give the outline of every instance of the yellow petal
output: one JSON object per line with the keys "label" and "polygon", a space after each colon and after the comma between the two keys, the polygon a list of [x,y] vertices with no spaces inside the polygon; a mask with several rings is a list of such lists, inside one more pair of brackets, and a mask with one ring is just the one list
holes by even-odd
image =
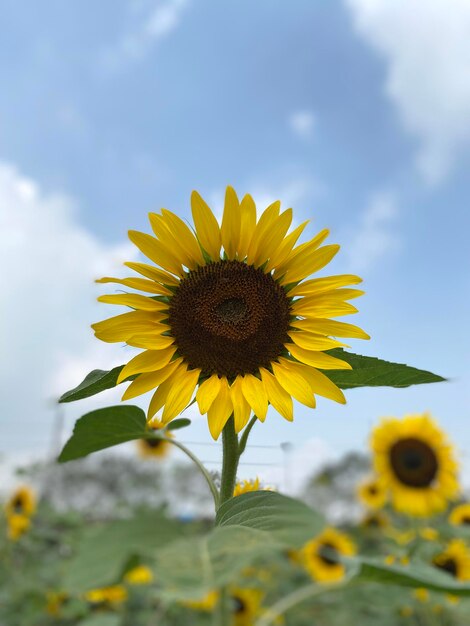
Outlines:
{"label": "yellow petal", "polygon": [[232,413],[233,409],[228,382],[226,378],[222,376],[220,389],[218,395],[212,404],[208,412],[208,424],[210,432],[214,440],[217,440],[222,430]]}
{"label": "yellow petal", "polygon": [[206,414],[220,391],[221,382],[218,376],[214,374],[200,385],[196,394],[196,398],[201,415]]}
{"label": "yellow petal", "polygon": [[148,278],[164,285],[177,286],[180,281],[177,277],[169,273],[152,266],[144,263],[132,262],[125,262],[124,265]]}
{"label": "yellow petal", "polygon": [[244,396],[242,388],[242,378],[238,375],[230,388],[230,392],[233,408],[235,431],[238,433],[245,427],[249,420],[251,413],[251,408]]}
{"label": "yellow petal", "polygon": [[191,202],[192,214],[199,242],[212,259],[216,260],[220,259],[221,238],[220,229],[216,219],[212,212],[206,203],[202,198],[197,191],[193,191],[191,197]]}
{"label": "yellow petal", "polygon": [[172,291],[160,284],[152,280],[148,280],[140,278],[127,278],[123,279],[108,277],[104,277],[95,281],[97,283],[114,283],[123,285],[132,289],[136,289],[142,291],[159,295],[172,295]]}
{"label": "yellow petal", "polygon": [[279,267],[287,258],[290,254],[296,242],[309,222],[309,220],[307,220],[294,229],[281,243],[277,251],[274,252],[266,267],[267,272]]}
{"label": "yellow petal", "polygon": [[278,363],[272,363],[273,372],[280,385],[292,396],[300,402],[312,408],[315,408],[315,400],[309,384],[307,382],[302,376],[291,367],[290,362],[284,359]]}
{"label": "yellow petal", "polygon": [[246,194],[240,204],[241,227],[240,228],[240,239],[238,247],[238,257],[241,261],[246,257],[249,246],[256,224],[256,206],[252,197],[248,194]]}
{"label": "yellow petal", "polygon": [[326,376],[323,373],[312,367],[298,363],[290,362],[290,367],[302,376],[308,383],[313,393],[332,400],[342,404],[346,404],[346,400],[342,391]]}
{"label": "yellow petal", "polygon": [[339,275],[335,276],[331,276],[313,279],[306,281],[294,286],[288,291],[289,297],[313,295],[341,287],[353,284],[358,284],[363,281],[360,277],[353,275]]}
{"label": "yellow petal", "polygon": [[268,405],[268,400],[265,388],[261,380],[250,374],[248,374],[241,378],[241,386],[245,399],[252,408],[256,416],[262,421],[264,421],[266,417]]}
{"label": "yellow petal", "polygon": [[127,344],[134,347],[147,349],[158,350],[167,348],[173,344],[175,340],[174,337],[155,332],[136,334],[129,337],[126,341]]}
{"label": "yellow petal", "polygon": [[149,213],[149,221],[158,241],[167,251],[171,251],[171,255],[182,265],[190,268],[194,265],[188,252],[182,247],[180,243],[175,237],[162,215],[155,213]]}
{"label": "yellow petal", "polygon": [[329,229],[322,229],[315,237],[308,241],[303,243],[292,249],[292,250],[286,257],[284,261],[276,266],[276,275],[281,276],[292,266],[294,266],[311,253],[318,249],[329,234]]}
{"label": "yellow petal", "polygon": [[195,369],[191,370],[187,370],[186,375],[181,379],[174,383],[166,399],[162,417],[163,423],[167,423],[179,415],[184,408],[190,403],[192,397],[200,375],[201,371],[200,369]]}
{"label": "yellow petal", "polygon": [[288,421],[293,421],[293,403],[290,395],[279,383],[275,377],[269,371],[262,367],[260,370],[261,377],[267,393],[269,402],[274,408],[281,415]]}
{"label": "yellow petal", "polygon": [[147,350],[137,355],[126,364],[118,377],[117,382],[118,384],[130,376],[141,373],[155,371],[160,369],[169,363],[175,351],[175,347],[171,347],[161,350]]}
{"label": "yellow petal", "polygon": [[323,335],[299,331],[289,331],[288,335],[296,345],[307,350],[326,350],[338,347],[343,347],[346,345]]}
{"label": "yellow petal", "polygon": [[301,330],[325,334],[337,337],[343,337],[363,339],[370,339],[370,336],[360,328],[354,325],[342,322],[327,319],[317,318],[311,319],[293,320],[290,325]]}
{"label": "yellow petal", "polygon": [[266,231],[271,228],[274,221],[279,216],[280,206],[280,202],[276,201],[267,207],[260,217],[260,218],[253,232],[247,254],[247,263],[252,264],[258,251],[260,240]]}
{"label": "yellow petal", "polygon": [[104,295],[97,298],[99,302],[110,304],[124,305],[125,306],[131,307],[137,310],[148,311],[162,311],[168,309],[168,304],[140,294],[113,294],[109,295]]}
{"label": "yellow petal", "polygon": [[181,218],[173,213],[165,209],[162,209],[162,215],[168,226],[181,247],[187,251],[193,261],[195,266],[204,265],[204,260],[200,246],[196,238],[189,228]]}
{"label": "yellow petal", "polygon": [[308,254],[300,255],[292,262],[287,264],[287,270],[286,274],[280,281],[281,284],[287,284],[302,280],[306,277],[318,271],[328,264],[332,260],[339,250],[340,246],[336,244],[331,244],[322,247]]}
{"label": "yellow petal", "polygon": [[128,233],[129,239],[138,247],[141,252],[155,263],[164,269],[178,276],[183,276],[183,269],[181,263],[168,247],[154,237],[150,235],[136,231],[130,230]]}
{"label": "yellow petal", "polygon": [[147,413],[147,421],[151,420],[156,413],[162,408],[173,385],[186,375],[187,367],[185,364],[180,364],[179,366],[163,383],[159,385],[150,402]]}
{"label": "yellow petal", "polygon": [[322,369],[332,369],[336,370],[343,369],[352,369],[351,365],[345,361],[339,359],[320,351],[312,351],[301,348],[294,344],[287,344],[285,346],[296,359],[310,366]]}
{"label": "yellow petal", "polygon": [[129,385],[122,397],[123,401],[139,396],[159,386],[173,374],[182,362],[184,360],[180,357],[161,369],[154,372],[141,374],[133,381]]}
{"label": "yellow petal", "polygon": [[343,302],[334,302],[328,303],[324,301],[320,303],[305,298],[295,302],[291,306],[291,310],[294,315],[303,316],[317,316],[321,318],[326,318],[357,313],[358,309],[349,303]]}
{"label": "yellow petal", "polygon": [[254,257],[253,264],[257,267],[264,264],[277,250],[284,238],[286,233],[290,226],[292,219],[292,209],[288,209],[281,214],[274,222],[270,228],[266,230],[260,238],[257,252]]}
{"label": "yellow petal", "polygon": [[107,342],[121,342],[125,341],[131,336],[140,333],[152,332],[156,329],[169,330],[169,327],[157,323],[167,314],[160,312],[136,311],[132,311],[92,324],[92,327],[95,332],[96,337]]}
{"label": "yellow petal", "polygon": [[237,253],[240,236],[241,221],[240,206],[236,193],[232,187],[228,186],[226,190],[224,210],[221,227],[222,244],[228,259],[234,259]]}

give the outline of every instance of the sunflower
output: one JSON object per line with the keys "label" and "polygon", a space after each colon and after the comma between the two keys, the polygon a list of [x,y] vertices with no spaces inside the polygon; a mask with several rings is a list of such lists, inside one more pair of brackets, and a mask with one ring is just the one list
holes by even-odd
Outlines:
{"label": "sunflower", "polygon": [[235,588],[230,591],[230,597],[232,605],[233,626],[251,626],[254,622],[255,617],[260,614],[261,608],[261,604],[264,593],[258,589],[252,588]]}
{"label": "sunflower", "polygon": [[[147,430],[152,431],[157,436],[150,438],[145,438],[137,440],[138,451],[141,457],[146,458],[157,458],[161,459],[167,456],[170,450],[171,444],[162,437],[158,435],[158,431],[162,430],[165,426],[160,422],[154,419],[147,424]],[[169,432],[165,432],[165,437],[171,438],[174,436]]]}
{"label": "sunflower", "polygon": [[184,600],[183,605],[193,610],[206,612],[211,613],[215,608],[219,600],[219,592],[215,590],[211,590],[206,595],[199,599],[195,600]]}
{"label": "sunflower", "polygon": [[146,585],[150,584],[153,580],[153,575],[152,570],[148,567],[144,565],[138,565],[126,572],[124,576],[124,581],[130,585]]}
{"label": "sunflower", "polygon": [[121,585],[115,585],[111,586],[92,589],[85,593],[84,597],[91,605],[101,605],[112,606],[121,604],[127,600],[128,596],[126,588]]}
{"label": "sunflower", "polygon": [[131,311],[92,325],[98,339],[108,342],[124,342],[143,351],[131,359],[120,372],[117,383],[135,377],[124,393],[123,401],[154,390],[148,409],[149,420],[162,408],[162,423],[170,422],[190,403],[195,392],[200,413],[207,414],[210,432],[215,440],[233,413],[236,432],[242,430],[253,411],[261,422],[265,420],[269,403],[289,422],[293,419],[293,398],[311,408],[315,408],[315,394],[344,404],[344,394],[321,370],[350,369],[351,365],[325,351],[345,345],[332,337],[370,338],[358,327],[330,319],[358,311],[347,301],[361,295],[363,291],[347,287],[362,282],[356,275],[344,275],[306,279],[327,265],[340,249],[338,245],[322,245],[329,232],[324,230],[307,242],[295,245],[308,222],[304,222],[287,234],[293,217],[291,208],[280,213],[280,202],[273,202],[257,220],[255,203],[249,194],[239,201],[234,189],[227,187],[221,226],[197,191],[192,193],[191,204],[196,234],[176,215],[165,209],[149,215],[153,235],[130,230],[129,238],[154,265],[131,261],[124,265],[145,277],[118,278],[104,277],[97,282],[112,283],[147,293],[116,293],[99,297],[100,302],[131,307]]}
{"label": "sunflower", "polygon": [[36,500],[33,490],[27,486],[21,486],[14,492],[6,504],[6,516],[17,515],[22,515],[30,518],[34,513],[36,508]]}
{"label": "sunflower", "polygon": [[245,493],[262,490],[267,491],[273,490],[269,487],[263,487],[261,486],[259,478],[255,478],[257,479],[246,480],[236,483],[234,491],[234,497]]}
{"label": "sunflower", "polygon": [[434,566],[451,575],[461,582],[470,580],[470,551],[465,542],[460,539],[455,539],[450,541],[445,550],[434,557],[432,562]]}
{"label": "sunflower", "polygon": [[358,486],[357,493],[358,497],[363,504],[372,509],[378,509],[383,507],[387,501],[387,492],[382,482],[376,477],[371,477]]}
{"label": "sunflower", "polygon": [[17,541],[24,534],[29,530],[31,523],[31,519],[27,516],[22,514],[18,514],[14,513],[7,516],[8,538],[12,541]]}
{"label": "sunflower", "polygon": [[458,467],[454,456],[454,452],[445,434],[428,414],[408,416],[401,420],[394,418],[385,418],[373,431],[371,437],[371,445],[375,470],[390,493],[393,506],[398,511],[416,516],[427,516],[440,512],[445,509],[449,501],[457,496],[459,489],[457,474]]}
{"label": "sunflower", "polygon": [[366,529],[371,530],[381,530],[386,528],[390,526],[390,520],[386,515],[379,511],[374,511],[366,514],[361,522],[361,526]]}
{"label": "sunflower", "polygon": [[341,580],[344,576],[346,570],[344,565],[341,561],[342,556],[352,556],[356,553],[356,549],[355,545],[347,535],[338,531],[333,528],[326,528],[321,534],[304,545],[301,551],[301,557],[304,566],[314,580],[324,583],[336,582]]}
{"label": "sunflower", "polygon": [[449,516],[449,523],[456,526],[470,526],[470,503],[463,503],[463,504],[456,506],[451,512]]}

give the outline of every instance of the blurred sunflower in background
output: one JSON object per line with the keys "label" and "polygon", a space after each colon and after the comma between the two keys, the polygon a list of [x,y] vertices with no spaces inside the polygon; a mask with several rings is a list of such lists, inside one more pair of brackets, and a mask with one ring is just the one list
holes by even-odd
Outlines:
{"label": "blurred sunflower in background", "polygon": [[390,494],[392,504],[397,511],[417,516],[427,516],[443,511],[451,500],[456,498],[459,491],[458,468],[453,449],[445,434],[428,414],[407,416],[403,419],[386,418],[373,430],[370,441],[373,454],[374,469],[380,477]]}
{"label": "blurred sunflower in background", "polygon": [[23,515],[29,517],[33,515],[36,509],[36,499],[33,490],[27,486],[20,486],[11,496],[7,502],[5,508],[7,516],[14,515]]}
{"label": "blurred sunflower in background", "polygon": [[456,526],[465,526],[470,525],[470,503],[464,503],[455,507],[454,507],[449,516],[449,523]]}
{"label": "blurred sunflower in background", "polygon": [[300,553],[301,560],[305,568],[314,580],[324,583],[336,582],[341,580],[345,577],[346,570],[345,566],[342,562],[341,557],[348,557],[356,554],[356,547],[353,541],[344,533],[340,532],[330,527],[325,529],[322,533],[304,545]]}
{"label": "blurred sunflower in background", "polygon": [[432,562],[434,566],[446,572],[461,582],[470,580],[470,551],[465,542],[460,539],[455,539],[450,541],[445,550],[435,556]]}
{"label": "blurred sunflower in background", "polygon": [[370,477],[358,486],[357,493],[359,499],[366,507],[373,509],[378,509],[384,507],[387,502],[387,491],[382,481],[377,477]]}
{"label": "blurred sunflower in background", "polygon": [[[165,426],[156,420],[152,420],[147,426],[147,430],[151,431],[155,433],[155,437],[139,439],[137,443],[139,454],[142,458],[152,458],[163,459],[168,455],[172,444],[167,441],[157,433],[163,430]],[[165,437],[171,438],[174,436],[169,432],[165,432]]]}
{"label": "blurred sunflower in background", "polygon": [[126,601],[128,597],[128,593],[125,587],[121,585],[113,585],[111,586],[92,589],[84,594],[84,598],[92,605],[109,606],[119,605]]}
{"label": "blurred sunflower in background", "polygon": [[388,528],[390,525],[390,521],[387,515],[379,511],[372,511],[365,515],[361,522],[361,526],[366,529],[371,530],[382,530]]}
{"label": "blurred sunflower in background", "polygon": [[233,626],[252,626],[257,615],[259,615],[261,610],[261,603],[264,595],[261,590],[253,588],[233,588],[230,592],[230,598],[232,606]]}
{"label": "blurred sunflower in background", "polygon": [[271,487],[262,486],[258,477],[255,479],[241,481],[236,483],[233,496],[238,496],[242,494],[260,490],[268,491],[272,491]]}
{"label": "blurred sunflower in background", "polygon": [[215,608],[219,600],[219,592],[216,590],[211,590],[206,595],[199,599],[193,600],[185,600],[182,604],[188,608],[198,611],[207,612],[212,612]]}
{"label": "blurred sunflower in background", "polygon": [[142,585],[146,585],[150,584],[153,580],[153,571],[147,566],[142,564],[134,567],[125,573],[124,577],[124,581],[130,585],[138,586]]}
{"label": "blurred sunflower in background", "polygon": [[346,402],[343,393],[321,370],[350,369],[350,364],[326,352],[345,345],[333,337],[370,338],[358,327],[331,319],[358,311],[348,301],[362,295],[362,291],[348,287],[362,282],[360,278],[349,274],[304,280],[326,266],[340,249],[338,245],[322,245],[329,232],[324,230],[307,242],[295,245],[308,222],[304,222],[288,233],[292,220],[292,208],[280,213],[280,202],[273,202],[257,220],[256,206],[251,196],[246,194],[240,202],[233,188],[227,187],[221,226],[198,192],[192,192],[191,203],[195,233],[176,215],[165,209],[149,215],[153,235],[130,230],[129,238],[154,265],[130,262],[125,265],[144,277],[102,278],[99,283],[113,283],[148,294],[118,293],[99,297],[100,302],[130,307],[134,310],[92,325],[96,336],[105,342],[124,342],[143,351],[129,361],[120,372],[118,383],[136,376],[122,397],[125,401],[155,389],[148,408],[149,419],[163,408],[161,420],[166,424],[188,406],[195,392],[200,412],[207,415],[210,432],[216,440],[233,412],[237,433],[247,424],[252,410],[261,421],[265,420],[269,403],[287,420],[293,420],[293,398],[314,409],[316,394],[341,403]]}

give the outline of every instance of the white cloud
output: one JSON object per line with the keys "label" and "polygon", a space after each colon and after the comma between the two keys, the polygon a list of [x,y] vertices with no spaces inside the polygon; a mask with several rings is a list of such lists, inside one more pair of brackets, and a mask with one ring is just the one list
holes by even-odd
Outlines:
{"label": "white cloud", "polygon": [[400,244],[399,237],[393,229],[398,215],[398,209],[392,196],[385,192],[374,195],[361,215],[357,230],[347,238],[348,243],[346,251],[348,266],[355,272],[363,272],[373,268],[379,259],[385,255],[398,249]]}
{"label": "white cloud", "polygon": [[152,6],[141,19],[139,15],[138,23],[125,34],[118,43],[106,50],[102,59],[105,69],[113,71],[119,70],[125,64],[140,60],[150,53],[154,46],[173,32],[178,27],[185,9],[188,5],[188,0],[166,0],[162,2],[152,2]]}
{"label": "white cloud", "polygon": [[293,133],[303,140],[309,140],[312,138],[316,124],[316,119],[314,113],[309,110],[299,110],[292,113],[288,118],[288,124]]}
{"label": "white cloud", "polygon": [[69,196],[45,194],[36,184],[9,165],[0,163],[0,286],[2,297],[0,336],[2,351],[0,370],[2,409],[2,427],[1,448],[8,451],[8,446],[17,446],[21,440],[21,448],[43,447],[49,436],[47,430],[52,420],[53,399],[62,391],[78,383],[89,370],[97,367],[105,369],[123,361],[122,348],[115,345],[102,344],[94,338],[89,326],[92,321],[106,317],[106,309],[94,301],[99,289],[92,282],[98,276],[121,270],[121,262],[134,256],[134,249],[129,243],[113,246],[101,242],[79,224],[76,207]]}
{"label": "white cloud", "polygon": [[431,183],[438,183],[444,179],[460,155],[470,145],[470,14],[470,2],[466,0],[415,0],[411,3],[407,0],[345,0],[353,12],[356,28],[366,41],[384,57],[387,63],[386,93],[396,106],[406,129],[419,140],[419,150],[416,157],[416,163],[425,180]]}

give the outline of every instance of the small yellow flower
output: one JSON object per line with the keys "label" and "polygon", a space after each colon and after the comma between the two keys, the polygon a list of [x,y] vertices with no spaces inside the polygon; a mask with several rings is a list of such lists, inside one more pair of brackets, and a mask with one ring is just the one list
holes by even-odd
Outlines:
{"label": "small yellow flower", "polygon": [[413,591],[413,595],[418,602],[423,603],[429,602],[428,601],[430,596],[429,591],[425,588],[418,588]]}
{"label": "small yellow flower", "polygon": [[87,601],[92,604],[96,604],[117,605],[121,604],[127,600],[128,594],[126,588],[121,585],[114,585],[114,586],[92,589],[85,593],[84,596]]}
{"label": "small yellow flower", "polygon": [[387,492],[382,482],[376,477],[371,477],[358,486],[357,493],[359,499],[363,504],[372,509],[378,509],[384,507],[387,501]]}
{"label": "small yellow flower", "polygon": [[388,536],[395,541],[398,545],[403,546],[407,545],[416,539],[416,532],[413,530],[403,531],[396,529],[391,528],[387,533]]}
{"label": "small yellow flower", "polygon": [[408,606],[404,606],[400,608],[399,612],[401,617],[410,617],[412,616],[414,612],[412,607]]}
{"label": "small yellow flower", "polygon": [[24,534],[29,530],[31,523],[30,517],[20,514],[12,514],[7,516],[8,538],[12,541],[16,541]]}
{"label": "small yellow flower", "polygon": [[14,492],[6,504],[6,516],[19,515],[30,517],[33,515],[36,509],[36,499],[33,490],[27,486],[21,486]]}
{"label": "small yellow flower", "polygon": [[325,229],[308,241],[296,245],[307,221],[288,232],[293,218],[292,208],[281,212],[278,200],[267,207],[258,218],[255,202],[248,193],[240,200],[232,187],[227,187],[221,225],[198,192],[192,193],[191,206],[195,226],[194,233],[179,216],[165,209],[148,215],[153,235],[130,230],[129,238],[153,264],[132,262],[125,265],[142,276],[125,278],[105,277],[96,282],[112,283],[145,293],[114,293],[99,297],[99,302],[129,307],[129,312],[92,324],[96,337],[103,341],[123,343],[142,350],[127,363],[119,374],[118,384],[135,376],[123,395],[125,401],[153,390],[148,410],[149,419],[162,410],[161,419],[166,424],[178,416],[195,398],[201,414],[206,414],[211,435],[216,440],[233,413],[236,433],[246,427],[252,411],[260,421],[265,421],[269,404],[287,420],[293,420],[293,398],[312,409],[316,406],[316,395],[345,404],[344,392],[323,372],[328,370],[352,369],[349,363],[327,351],[346,345],[337,338],[370,338],[361,328],[333,319],[358,311],[349,301],[365,293],[355,287],[362,279],[350,274],[309,278],[325,267],[339,251],[339,245],[322,245],[330,232]]}
{"label": "small yellow flower", "polygon": [[340,532],[333,528],[326,528],[322,533],[304,545],[301,551],[302,559],[304,566],[313,579],[319,582],[327,583],[339,581],[344,578],[346,570],[344,565],[341,561],[341,556],[353,556],[356,552],[356,546],[346,534]]}
{"label": "small yellow flower", "polygon": [[453,539],[448,544],[445,550],[434,557],[432,562],[434,566],[446,572],[455,578],[460,581],[466,581],[470,580],[470,551],[465,542],[460,539]]}
{"label": "small yellow flower", "polygon": [[124,577],[124,581],[131,585],[146,585],[150,584],[153,580],[153,574],[150,568],[144,565],[139,565],[126,572]]}
{"label": "small yellow flower", "polygon": [[246,480],[236,483],[234,491],[234,497],[241,495],[241,494],[261,490],[268,491],[272,491],[271,487],[261,486],[259,478],[255,478],[257,479]]}
{"label": "small yellow flower", "polygon": [[50,615],[57,618],[60,614],[60,610],[69,597],[67,593],[54,591],[49,591],[46,595],[46,612]]}
{"label": "small yellow flower", "polygon": [[470,525],[470,503],[463,503],[463,504],[456,506],[451,512],[449,516],[449,522],[453,525],[459,526]]}
{"label": "small yellow flower", "polygon": [[426,527],[419,530],[419,532],[420,536],[427,541],[431,541],[432,542],[436,541],[439,537],[439,532],[435,529],[431,527]]}
{"label": "small yellow flower", "polygon": [[233,626],[253,626],[256,616],[261,612],[261,603],[264,595],[263,592],[258,589],[252,588],[234,588],[230,590],[230,597],[232,605]]}
{"label": "small yellow flower", "polygon": [[390,523],[389,519],[386,515],[379,511],[374,511],[376,512],[371,512],[365,515],[361,522],[361,526],[369,530],[382,530],[389,527]]}
{"label": "small yellow flower", "polygon": [[459,597],[452,594],[446,594],[446,601],[450,604],[455,606],[456,605],[460,603],[460,599]]}
{"label": "small yellow flower", "polygon": [[394,418],[385,418],[373,431],[371,437],[371,446],[374,457],[374,469],[390,493],[392,504],[397,511],[416,516],[427,516],[443,511],[451,500],[457,497],[459,490],[459,484],[457,474],[458,468],[453,449],[445,434],[428,414],[408,416],[401,420]]}
{"label": "small yellow flower", "polygon": [[432,612],[437,615],[442,614],[443,610],[443,606],[439,604],[437,604],[432,607]]}
{"label": "small yellow flower", "polygon": [[388,566],[391,566],[395,564],[396,560],[396,558],[395,556],[390,554],[391,555],[387,555],[384,559],[384,563]]}
{"label": "small yellow flower", "polygon": [[[137,444],[140,456],[144,458],[153,458],[162,459],[167,456],[171,448],[172,444],[167,441],[162,437],[158,435],[158,431],[164,429],[164,425],[160,422],[154,419],[147,424],[147,430],[152,432],[157,436],[150,438],[145,438],[137,440]],[[165,438],[173,438],[173,434],[170,432],[165,432]]]}
{"label": "small yellow flower", "polygon": [[219,591],[212,590],[200,599],[196,600],[187,600],[182,603],[189,608],[196,611],[201,611],[211,613],[215,608],[218,602],[219,598]]}

